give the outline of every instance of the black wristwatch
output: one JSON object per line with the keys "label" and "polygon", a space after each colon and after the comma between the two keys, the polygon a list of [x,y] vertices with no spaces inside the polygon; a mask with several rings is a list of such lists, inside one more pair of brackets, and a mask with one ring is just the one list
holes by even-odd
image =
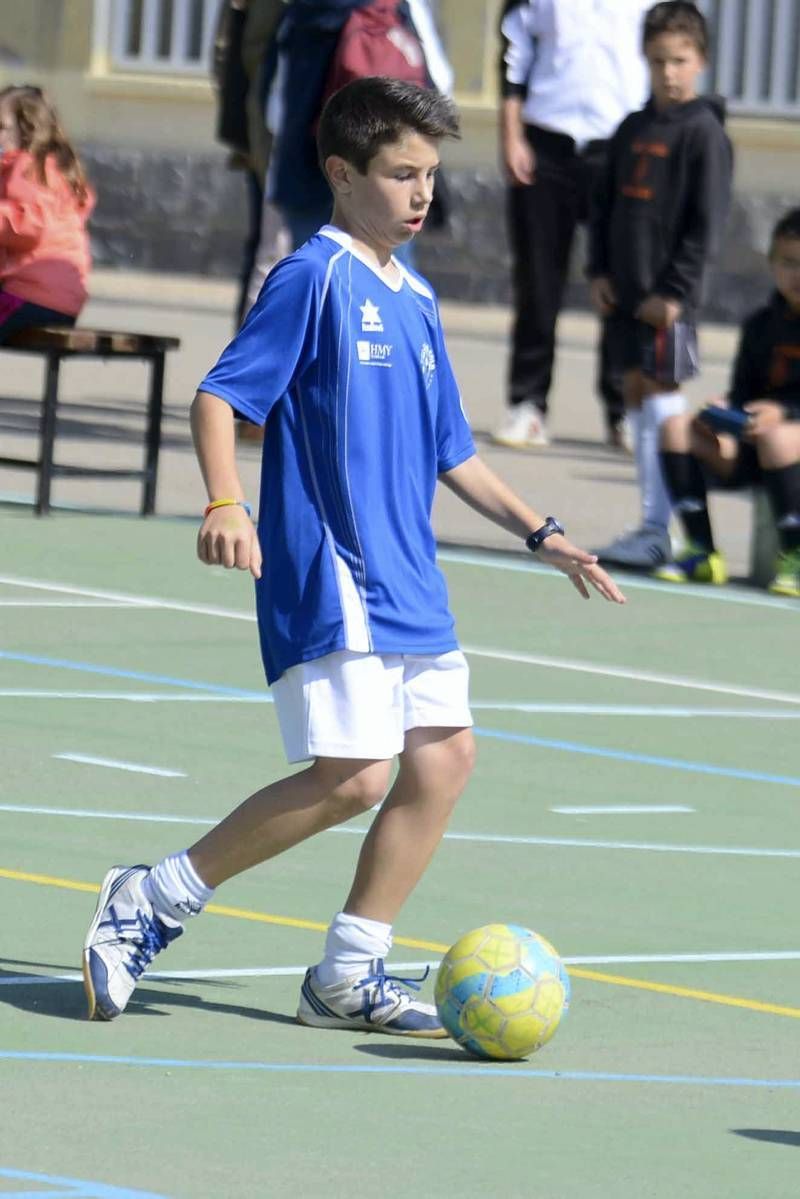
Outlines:
{"label": "black wristwatch", "polygon": [[534,554],[546,539],[553,534],[564,534],[564,528],[554,516],[547,516],[544,524],[528,536],[525,543],[527,548]]}

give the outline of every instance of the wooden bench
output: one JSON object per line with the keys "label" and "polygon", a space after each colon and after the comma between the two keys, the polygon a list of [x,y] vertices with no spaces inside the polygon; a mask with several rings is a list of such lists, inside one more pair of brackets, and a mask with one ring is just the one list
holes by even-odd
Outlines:
{"label": "wooden bench", "polygon": [[[181,345],[179,338],[85,328],[76,328],[52,326],[27,329],[13,336],[0,347],[0,352],[35,354],[45,359],[45,378],[40,426],[39,456],[34,460],[0,456],[0,465],[37,471],[39,477],[34,511],[41,516],[49,512],[52,479],[58,477],[130,478],[142,480],[141,515],[154,513],[161,434],[165,354]],[[53,461],[58,412],[60,367],[63,360],[72,358],[139,359],[151,363],[144,437],[145,457],[143,469],[106,469],[58,464]]]}

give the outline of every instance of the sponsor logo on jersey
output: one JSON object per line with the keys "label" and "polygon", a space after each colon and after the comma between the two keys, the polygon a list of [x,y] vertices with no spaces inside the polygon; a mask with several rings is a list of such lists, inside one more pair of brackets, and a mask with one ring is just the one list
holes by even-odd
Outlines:
{"label": "sponsor logo on jersey", "polygon": [[433,380],[436,368],[436,360],[434,352],[431,346],[426,341],[421,348],[419,360],[426,388],[429,388]]}
{"label": "sponsor logo on jersey", "polygon": [[368,297],[360,308],[362,315],[362,332],[384,332],[384,327],[380,315],[379,309]]}
{"label": "sponsor logo on jersey", "polygon": [[363,365],[380,366],[390,367],[393,348],[391,344],[373,342],[366,340],[357,340],[356,345],[358,361]]}

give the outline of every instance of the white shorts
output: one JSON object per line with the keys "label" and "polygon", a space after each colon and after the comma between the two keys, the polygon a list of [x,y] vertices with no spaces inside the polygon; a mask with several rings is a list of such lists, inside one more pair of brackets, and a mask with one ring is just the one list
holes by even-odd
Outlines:
{"label": "white shorts", "polygon": [[460,650],[437,655],[385,655],[339,651],[288,669],[271,687],[287,758],[292,763],[319,757],[388,760],[403,750],[406,731],[419,727],[469,727],[473,724],[468,701],[469,667]]}

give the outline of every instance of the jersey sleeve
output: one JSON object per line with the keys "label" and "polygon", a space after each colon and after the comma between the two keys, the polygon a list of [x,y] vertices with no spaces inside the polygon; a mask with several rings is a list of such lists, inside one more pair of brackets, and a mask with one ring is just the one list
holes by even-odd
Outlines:
{"label": "jersey sleeve", "polygon": [[255,423],[264,425],[273,407],[316,358],[322,283],[320,273],[312,261],[293,255],[278,264],[269,275],[256,302],[240,330],[202,381],[198,389],[223,399],[238,413]]}
{"label": "jersey sleeve", "polygon": [[763,355],[759,354],[759,345],[764,336],[764,321],[760,319],[761,312],[746,320],[742,328],[736,356],[732,370],[728,398],[731,408],[741,409],[749,402],[760,398],[764,387],[764,374],[761,361]]}
{"label": "jersey sleeve", "polygon": [[476,451],[469,422],[465,413],[459,388],[454,375],[447,351],[440,323],[437,319],[437,353],[438,403],[436,429],[437,473],[441,474],[453,469],[474,455]]}
{"label": "jersey sleeve", "polygon": [[690,166],[692,183],[682,234],[669,262],[655,283],[654,293],[683,301],[697,292],[705,268],[715,260],[719,253],[730,204],[733,159],[731,145],[723,129],[714,119],[703,136],[698,135]]}

